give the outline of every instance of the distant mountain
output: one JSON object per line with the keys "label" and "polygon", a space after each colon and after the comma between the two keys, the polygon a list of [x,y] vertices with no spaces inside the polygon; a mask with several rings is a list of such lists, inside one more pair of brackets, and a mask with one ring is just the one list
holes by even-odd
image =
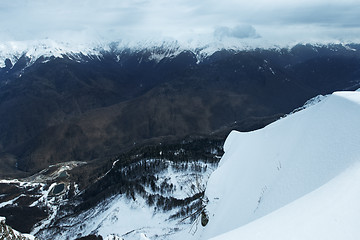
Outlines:
{"label": "distant mountain", "polygon": [[225,137],[231,129],[248,130],[259,128],[300,106],[310,98],[320,94],[327,94],[337,90],[354,89],[360,86],[360,45],[297,45],[290,49],[223,50],[214,52],[202,49],[185,50],[174,43],[158,47],[136,48],[119,48],[119,44],[108,45],[87,51],[67,52],[65,47],[43,45],[31,52],[19,51],[13,56],[9,51],[3,55],[4,63],[0,69],[0,160],[3,166],[0,171],[0,176],[24,176],[32,174],[53,164],[70,161],[95,161],[103,162],[136,145],[166,141],[176,141],[190,135],[196,136],[215,135]]}
{"label": "distant mountain", "polygon": [[220,162],[219,167],[210,177],[205,194],[209,201],[204,211],[209,219],[208,225],[200,230],[196,239],[316,239],[358,239],[360,235],[356,224],[360,219],[358,200],[360,193],[359,188],[360,152],[357,144],[360,140],[358,120],[360,116],[360,92],[336,92],[318,103],[275,122],[257,131],[245,133],[233,131],[228,137],[224,146],[225,153]]}

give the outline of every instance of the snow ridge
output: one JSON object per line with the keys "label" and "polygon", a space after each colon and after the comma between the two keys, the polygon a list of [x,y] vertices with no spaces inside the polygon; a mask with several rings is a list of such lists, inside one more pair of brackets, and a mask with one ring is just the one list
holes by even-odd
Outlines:
{"label": "snow ridge", "polygon": [[8,59],[11,61],[12,65],[15,65],[19,59],[23,56],[29,59],[28,65],[32,64],[41,57],[48,58],[53,57],[57,58],[61,58],[65,55],[71,56],[75,57],[75,56],[80,54],[89,55],[100,55],[102,47],[90,47],[83,45],[77,45],[76,48],[70,44],[65,43],[61,43],[50,40],[44,40],[42,41],[16,42],[8,42],[0,44],[0,68],[6,67],[5,60]]}
{"label": "snow ridge", "polygon": [[181,42],[173,39],[153,40],[153,39],[137,42],[121,40],[115,41],[98,41],[86,43],[68,42],[64,42],[47,39],[42,40],[22,41],[13,41],[0,43],[0,68],[6,67],[5,61],[9,59],[14,66],[20,58],[24,56],[29,59],[28,65],[34,64],[41,56],[45,59],[50,57],[61,58],[66,56],[72,59],[80,61],[82,56],[95,57],[101,59],[104,53],[120,53],[124,51],[129,51],[135,53],[145,51],[150,52],[149,60],[154,60],[159,61],[165,58],[174,57],[184,51],[190,51],[195,53],[198,63],[218,50],[229,49],[236,51],[249,50],[260,48],[278,50],[285,48],[289,49],[299,43],[288,44],[281,46],[270,44],[266,45],[253,45],[228,39],[227,41],[215,41],[206,43],[203,41],[191,41]]}
{"label": "snow ridge", "polygon": [[[195,54],[198,62],[200,62],[207,57],[218,51],[225,49],[229,49],[237,51],[260,49],[271,49],[278,52],[282,49],[290,49],[298,44],[306,44],[301,42],[296,42],[279,45],[265,43],[257,44],[253,42],[250,43],[237,41],[231,38],[223,40],[210,41],[198,40],[180,41],[172,39],[151,39],[143,41],[127,41],[123,40],[111,41],[91,41],[86,43],[57,41],[49,39],[26,41],[12,41],[0,43],[0,68],[6,67],[5,60],[10,60],[11,64],[15,65],[20,58],[24,56],[29,60],[28,66],[34,63],[42,56],[45,60],[52,57],[59,58],[66,56],[74,60],[81,61],[81,57],[85,56],[102,59],[103,54],[108,53],[120,53],[124,51],[129,51],[133,53],[146,51],[150,53],[149,60],[154,60],[159,61],[165,58],[172,58],[184,51],[190,51]],[[350,43],[317,43],[315,42],[310,44],[315,47],[328,46],[330,49],[332,44],[340,44],[349,51],[357,51],[348,45]]]}
{"label": "snow ridge", "polygon": [[[107,43],[101,42],[86,44],[74,44],[62,42],[59,42],[47,39],[48,40],[21,42],[10,42],[0,43],[0,68],[6,67],[6,60],[10,60],[12,66],[16,64],[21,57],[26,57],[28,60],[27,66],[31,65],[42,57],[47,61],[46,59],[53,57],[58,58],[68,57],[74,60],[80,61],[83,56],[102,59],[104,53],[117,53],[119,54],[124,51],[129,51],[135,53],[147,50],[150,54],[149,59],[159,61],[166,57],[174,57],[186,49],[181,47],[178,42],[174,41],[170,42],[143,42],[139,43],[125,42],[120,41]],[[202,50],[200,55],[204,55],[203,50]]]}
{"label": "snow ridge", "polygon": [[128,51],[131,53],[137,53],[145,51],[149,53],[149,60],[154,60],[158,62],[165,58],[172,58],[184,51],[190,51],[195,54],[198,62],[200,62],[205,58],[217,51],[224,49],[242,50],[250,48],[249,46],[232,44],[226,44],[218,42],[214,42],[209,44],[201,44],[201,42],[192,42],[182,43],[178,41],[169,39],[161,41],[156,40],[152,40],[137,42],[129,42],[120,40],[112,42],[96,42],[84,44],[60,42],[48,39],[38,41],[8,42],[0,43],[0,68],[6,67],[5,60],[10,60],[12,65],[15,65],[20,58],[24,56],[29,59],[28,66],[34,63],[41,57],[45,59],[50,57],[61,58],[66,56],[74,60],[81,61],[81,56],[87,56],[91,58],[95,57],[101,59],[104,53],[114,53],[120,55],[123,51]]}
{"label": "snow ridge", "polygon": [[360,164],[360,127],[358,123],[360,116],[360,92],[336,92],[314,105],[303,110],[290,115],[262,129],[250,133],[231,132],[226,141],[224,147],[225,153],[220,162],[219,168],[211,175],[206,192],[209,202],[207,208],[210,218],[209,224],[205,227],[203,232],[198,234],[199,239],[207,239],[224,234],[214,239],[263,239],[267,238],[290,239],[360,239],[360,234],[356,225],[360,219],[359,208],[357,203],[360,193],[358,185]]}

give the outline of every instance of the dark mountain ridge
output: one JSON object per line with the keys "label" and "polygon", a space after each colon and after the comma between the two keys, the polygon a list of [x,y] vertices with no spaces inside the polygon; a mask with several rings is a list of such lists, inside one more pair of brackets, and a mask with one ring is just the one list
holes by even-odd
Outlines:
{"label": "dark mountain ridge", "polygon": [[65,55],[61,58],[39,58],[29,66],[29,59],[24,55],[14,64],[7,60],[5,68],[0,68],[0,160],[4,166],[0,176],[19,176],[32,174],[52,164],[76,160],[79,161],[106,160],[135,145],[146,143],[181,139],[189,135],[209,135],[221,132],[223,137],[232,128],[250,130],[262,125],[259,119],[265,123],[291,111],[318,94],[327,94],[337,90],[360,88],[360,45],[330,45],[324,46],[298,45],[290,49],[258,49],[246,51],[222,50],[215,53],[199,62],[195,52],[184,51],[177,55],[160,59],[153,59],[149,51],[124,51],[120,53],[115,50],[104,52],[101,57],[80,55],[75,58]]}

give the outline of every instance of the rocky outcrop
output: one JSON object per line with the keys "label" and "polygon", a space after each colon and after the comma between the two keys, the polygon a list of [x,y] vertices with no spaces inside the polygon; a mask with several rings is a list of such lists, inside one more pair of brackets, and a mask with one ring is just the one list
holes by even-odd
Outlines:
{"label": "rocky outcrop", "polygon": [[11,228],[10,226],[6,225],[6,220],[4,217],[0,217],[0,240],[39,240],[39,239],[30,235],[25,234],[25,235],[20,233],[17,231]]}

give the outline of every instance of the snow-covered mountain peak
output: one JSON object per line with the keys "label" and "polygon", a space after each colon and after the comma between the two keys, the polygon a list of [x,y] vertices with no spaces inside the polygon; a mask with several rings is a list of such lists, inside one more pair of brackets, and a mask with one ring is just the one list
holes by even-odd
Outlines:
{"label": "snow-covered mountain peak", "polygon": [[54,41],[49,39],[38,41],[14,41],[10,42],[0,43],[0,68],[5,67],[5,60],[9,59],[13,66],[22,56],[26,56],[29,60],[29,64],[31,64],[41,57],[47,58],[50,57],[62,57],[65,55],[75,55],[81,53],[85,55],[99,55],[103,49],[106,49],[107,45],[95,44],[86,45],[82,44],[73,44],[61,42]]}
{"label": "snow-covered mountain peak", "polygon": [[216,42],[209,44],[201,44],[201,42],[195,42],[191,41],[185,43],[170,39],[162,40],[150,40],[136,42],[124,41],[123,40],[108,42],[101,41],[85,43],[60,42],[49,39],[43,39],[45,40],[33,41],[13,41],[0,43],[0,68],[6,67],[6,59],[10,60],[11,65],[15,65],[20,58],[24,56],[28,59],[28,66],[32,64],[41,57],[46,58],[54,57],[57,58],[61,58],[68,55],[71,58],[78,59],[78,56],[94,56],[101,57],[105,53],[121,54],[124,50],[132,53],[147,52],[149,56],[149,60],[154,60],[158,62],[164,58],[174,57],[184,51],[190,51],[194,53],[199,61],[200,61],[213,53],[224,48],[239,49],[243,49],[244,46],[239,47],[229,46]]}
{"label": "snow-covered mountain peak", "polygon": [[[149,60],[154,60],[159,61],[164,58],[174,57],[184,51],[189,51],[195,54],[196,58],[200,62],[207,57],[218,51],[225,49],[230,49],[236,51],[260,49],[270,49],[275,50],[286,49],[290,49],[298,44],[304,44],[297,42],[289,43],[281,45],[276,45],[264,42],[253,42],[241,41],[231,38],[210,41],[207,39],[203,40],[199,39],[195,40],[180,41],[171,38],[167,39],[149,39],[138,41],[114,40],[116,41],[101,40],[85,42],[67,42],[48,39],[25,41],[9,41],[0,43],[0,69],[6,66],[5,60],[10,60],[13,66],[22,56],[26,56],[29,61],[27,65],[30,65],[41,57],[48,58],[52,57],[59,58],[66,56],[79,60],[79,56],[96,56],[101,58],[104,53],[113,53],[118,54],[124,51],[130,51],[131,53],[146,52],[149,54]],[[327,45],[330,43],[312,43],[314,48]],[[336,43],[344,46],[349,51],[357,51],[346,44]]]}
{"label": "snow-covered mountain peak", "polygon": [[108,52],[118,54],[125,50],[135,53],[140,52],[145,50],[150,53],[149,59],[152,60],[152,59],[160,61],[163,57],[172,57],[187,49],[186,47],[181,47],[177,41],[151,41],[151,40],[140,42],[128,42],[124,41],[102,42],[78,43],[60,42],[48,39],[37,41],[22,41],[14,42],[16,41],[0,43],[0,69],[6,66],[5,60],[10,60],[12,65],[15,65],[18,60],[23,56],[29,59],[29,66],[41,57],[48,58],[52,57],[61,58],[65,56],[76,57],[81,55],[86,56],[96,56],[101,57],[103,54]]}

